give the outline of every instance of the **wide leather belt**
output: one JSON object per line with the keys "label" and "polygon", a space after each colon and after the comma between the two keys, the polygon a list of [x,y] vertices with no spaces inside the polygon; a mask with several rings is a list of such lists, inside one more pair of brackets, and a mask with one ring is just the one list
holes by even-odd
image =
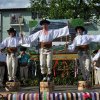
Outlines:
{"label": "wide leather belt", "polygon": [[76,49],[80,51],[85,51],[89,50],[89,45],[82,45],[80,46],[76,46]]}
{"label": "wide leather belt", "polygon": [[42,48],[51,48],[52,46],[52,42],[42,42],[40,43],[41,47]]}
{"label": "wide leather belt", "polygon": [[7,50],[8,53],[13,53],[17,52],[17,48],[15,47],[8,47]]}

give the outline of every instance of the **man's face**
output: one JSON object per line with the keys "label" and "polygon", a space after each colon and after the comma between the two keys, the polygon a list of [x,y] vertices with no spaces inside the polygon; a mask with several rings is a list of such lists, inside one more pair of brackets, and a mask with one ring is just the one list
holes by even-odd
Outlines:
{"label": "man's face", "polygon": [[25,51],[20,51],[20,53],[21,55],[25,53]]}
{"label": "man's face", "polygon": [[46,23],[42,25],[43,29],[48,29],[48,23],[47,25]]}
{"label": "man's face", "polygon": [[77,33],[80,35],[84,34],[83,33],[82,29],[77,29]]}
{"label": "man's face", "polygon": [[15,35],[15,33],[13,32],[9,32],[9,35],[12,37],[16,36]]}

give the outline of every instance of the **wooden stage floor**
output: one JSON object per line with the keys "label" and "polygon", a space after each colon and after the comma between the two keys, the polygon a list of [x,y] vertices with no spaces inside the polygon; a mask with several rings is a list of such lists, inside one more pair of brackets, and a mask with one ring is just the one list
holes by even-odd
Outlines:
{"label": "wooden stage floor", "polygon": [[[68,86],[56,86],[55,85],[54,92],[100,92],[100,86],[94,86],[90,89],[87,89],[83,91],[79,91],[77,90],[77,86],[73,86],[72,85]],[[20,87],[20,90],[18,91],[6,92],[4,88],[0,88],[0,94],[6,94],[11,93],[15,93],[22,92],[27,93],[31,92],[29,93],[34,92],[38,92],[39,91],[39,87],[37,86],[33,87]]]}

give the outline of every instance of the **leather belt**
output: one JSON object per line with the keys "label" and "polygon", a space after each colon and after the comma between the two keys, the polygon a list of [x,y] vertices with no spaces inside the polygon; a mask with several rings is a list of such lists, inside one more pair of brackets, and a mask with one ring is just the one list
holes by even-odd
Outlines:
{"label": "leather belt", "polygon": [[89,50],[89,45],[82,45],[80,46],[76,46],[76,50],[82,51],[86,51]]}
{"label": "leather belt", "polygon": [[15,47],[8,47],[7,50],[8,53],[13,53],[17,52],[17,48]]}
{"label": "leather belt", "polygon": [[41,48],[51,48],[52,46],[52,42],[40,42]]}

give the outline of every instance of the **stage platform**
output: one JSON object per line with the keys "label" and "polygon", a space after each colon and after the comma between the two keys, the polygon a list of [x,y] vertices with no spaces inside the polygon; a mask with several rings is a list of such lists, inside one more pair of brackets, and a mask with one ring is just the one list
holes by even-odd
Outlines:
{"label": "stage platform", "polygon": [[[54,91],[50,93],[46,92],[39,94],[39,88],[37,87],[21,87],[19,91],[5,92],[5,89],[3,88],[0,89],[0,94],[3,95],[4,99],[5,98],[4,100],[40,100],[39,96],[40,96],[42,100],[86,100],[84,96],[87,95],[89,95],[92,99],[89,100],[100,100],[100,86],[95,86],[90,89],[87,89],[83,91],[79,91],[77,90],[77,86],[55,86]],[[1,98],[0,100],[2,100]]]}

